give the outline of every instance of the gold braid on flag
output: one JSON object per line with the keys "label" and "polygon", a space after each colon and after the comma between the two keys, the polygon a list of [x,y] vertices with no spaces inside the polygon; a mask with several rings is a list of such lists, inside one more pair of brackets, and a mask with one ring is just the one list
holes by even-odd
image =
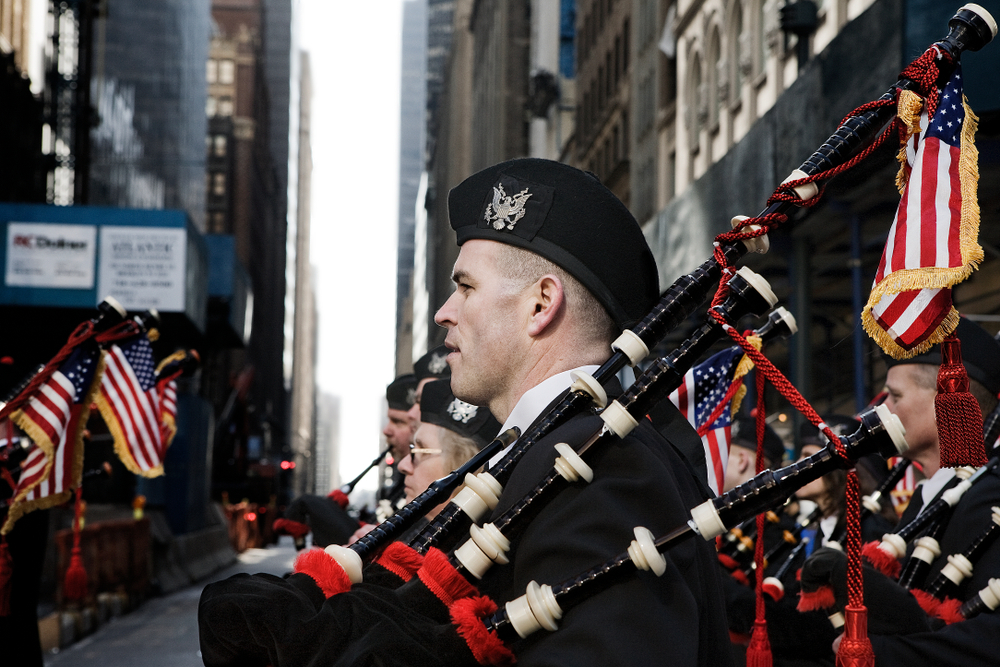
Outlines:
{"label": "gold braid on flag", "polygon": [[113,438],[115,452],[125,467],[131,472],[142,477],[153,478],[164,474],[162,464],[148,470],[143,471],[133,457],[128,444],[128,438],[123,431],[120,423],[116,417],[113,408],[102,392],[96,399],[96,404]]}
{"label": "gold braid on flag", "polygon": [[[884,295],[924,289],[950,288],[968,278],[984,259],[984,253],[978,242],[980,211],[978,200],[978,184],[979,178],[978,159],[979,153],[974,141],[979,119],[968,105],[966,97],[963,93],[962,102],[965,113],[965,121],[961,131],[959,169],[962,205],[960,224],[960,248],[963,265],[955,267],[925,267],[898,270],[889,274],[873,288],[861,315],[863,329],[893,359],[908,359],[926,351],[952,333],[959,323],[960,314],[953,306],[935,331],[924,341],[909,350],[898,345],[887,332],[879,326],[871,312]],[[920,116],[911,95],[900,95],[898,114],[911,134],[919,129],[919,119],[915,121],[912,116]],[[906,163],[905,142],[900,154],[903,162],[896,180],[901,192],[907,184],[910,171]]]}
{"label": "gold braid on flag", "polygon": [[[733,381],[741,379],[754,368],[754,363],[745,353],[741,358],[735,369]],[[738,412],[742,402],[747,392],[746,384],[742,382],[731,403],[731,416],[735,416]],[[760,336],[753,334],[746,337],[748,341],[759,352],[763,344]]]}
{"label": "gold braid on flag", "polygon": [[73,490],[80,485],[82,478],[84,453],[83,434],[90,415],[90,408],[97,398],[105,368],[104,352],[101,350],[91,385],[81,403],[81,407],[77,423],[68,425],[67,440],[72,439],[74,449],[73,454],[70,489],[31,501],[23,501],[26,495],[48,477],[54,462],[54,454],[58,443],[52,443],[44,433],[29,420],[22,420],[23,410],[16,411],[12,417],[15,423],[42,449],[46,456],[45,472],[36,483],[20,491],[11,499],[6,520],[0,531],[0,535],[6,535],[20,517],[35,510],[46,509],[65,503],[73,496]]}
{"label": "gold braid on flag", "polygon": [[909,176],[910,170],[907,161],[907,143],[912,136],[920,131],[919,121],[923,106],[923,99],[916,93],[910,90],[905,90],[900,93],[897,106],[898,110],[897,115],[906,128],[906,133],[901,142],[901,146],[897,156],[900,167],[896,177],[896,185],[900,195],[903,195]]}
{"label": "gold braid on flag", "polygon": [[185,350],[179,350],[164,358],[156,367],[155,371],[157,375],[170,363],[184,360],[188,356],[188,352]]}

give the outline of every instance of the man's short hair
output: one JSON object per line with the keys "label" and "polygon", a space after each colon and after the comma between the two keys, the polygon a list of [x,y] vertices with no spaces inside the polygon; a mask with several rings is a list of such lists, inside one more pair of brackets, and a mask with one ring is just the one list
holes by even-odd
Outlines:
{"label": "man's short hair", "polygon": [[[998,404],[998,398],[980,382],[970,377],[970,392],[977,401],[981,409],[984,418],[992,413]],[[921,387],[925,389],[936,390],[939,367],[927,364],[912,364],[915,370],[914,381]]]}
{"label": "man's short hair", "polygon": [[554,274],[562,284],[568,310],[574,313],[581,324],[585,342],[611,343],[619,332],[613,320],[601,303],[576,279],[554,263],[534,253],[515,246],[503,244],[496,256],[496,267],[500,275],[514,282],[520,290],[532,284],[546,274]]}

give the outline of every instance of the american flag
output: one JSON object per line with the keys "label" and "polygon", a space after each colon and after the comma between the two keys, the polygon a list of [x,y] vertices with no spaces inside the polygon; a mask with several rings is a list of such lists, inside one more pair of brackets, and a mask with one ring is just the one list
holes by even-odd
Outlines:
{"label": "american flag", "polygon": [[115,440],[115,449],[127,469],[145,477],[155,477],[163,474],[162,462],[166,446],[162,430],[161,396],[157,386],[152,349],[146,334],[127,339],[119,345],[112,345],[107,354],[106,368],[97,402],[102,415]]}
{"label": "american flag", "polygon": [[72,489],[78,486],[82,472],[83,456],[82,433],[89,415],[91,402],[100,376],[101,350],[95,343],[88,341],[76,348],[59,367],[35,392],[25,406],[13,414],[12,419],[34,442],[34,446],[22,464],[21,471],[5,524],[0,532],[7,533],[19,517],[33,510],[53,506],[68,500]]}
{"label": "american flag", "polygon": [[[741,348],[734,346],[716,354],[694,367],[685,374],[683,384],[668,397],[696,430],[701,428],[726,395],[733,382],[736,369],[744,353]],[[708,471],[708,483],[710,488],[721,494],[723,487],[731,440],[731,410],[726,407],[702,437]]]}
{"label": "american flag", "polygon": [[875,279],[871,295],[862,315],[864,327],[888,354],[896,358],[913,355],[940,341],[957,325],[958,315],[952,305],[951,286],[965,279],[984,256],[978,243],[979,209],[977,198],[978,154],[973,142],[977,119],[963,100],[961,67],[958,67],[940,95],[937,108],[929,124],[926,103],[919,119],[920,130],[911,136],[906,145],[906,162],[901,171],[906,183]]}

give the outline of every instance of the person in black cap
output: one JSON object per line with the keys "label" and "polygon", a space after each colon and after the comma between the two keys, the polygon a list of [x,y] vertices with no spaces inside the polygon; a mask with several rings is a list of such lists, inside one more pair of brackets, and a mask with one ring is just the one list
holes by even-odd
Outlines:
{"label": "person in black cap", "polygon": [[[936,378],[941,360],[939,345],[909,360],[887,360],[886,404],[902,421],[910,448],[904,455],[922,466],[928,479],[918,487],[900,523],[906,524],[957,481],[954,470],[939,467],[939,443],[935,419]],[[871,635],[877,664],[891,667],[918,664],[950,665],[994,664],[1000,652],[1000,613],[987,613],[937,630],[904,635]],[[926,582],[932,581],[947,563],[948,556],[961,551],[989,524],[993,506],[1000,505],[1000,478],[993,452],[988,451],[991,461],[986,473],[959,500],[939,540],[941,554],[932,564]],[[963,316],[955,332],[961,343],[962,359],[970,380],[970,391],[979,403],[985,417],[997,407],[997,396],[1000,392],[1000,344],[978,325]],[[971,577],[966,578],[952,595],[964,602],[985,587],[989,579],[1000,575],[1000,542],[994,542],[975,562]]]}
{"label": "person in black cap", "polygon": [[[291,501],[280,518],[275,521],[274,530],[293,536],[297,549],[305,548],[305,535],[312,533],[314,546],[324,547],[330,544],[344,544],[361,530],[358,521],[347,513],[349,489],[333,489],[327,496],[303,494]],[[395,464],[408,453],[412,438],[412,434],[407,411],[415,403],[416,381],[414,374],[405,374],[396,378],[386,389],[387,411],[387,423],[382,432]],[[402,483],[397,490],[393,484],[379,489],[380,497],[391,501],[402,494]]]}
{"label": "person in black cap", "polygon": [[[499,430],[500,425],[485,408],[480,408],[455,398],[451,391],[449,381],[431,381],[424,386],[421,397],[421,423],[414,436],[414,441],[407,456],[400,461],[399,469],[405,477],[405,500],[409,503],[435,480],[458,468],[492,440]],[[446,501],[425,515],[424,520],[430,520],[446,505]]]}
{"label": "person in black cap", "polygon": [[[756,426],[755,419],[751,417],[739,417],[732,422],[731,431],[731,446],[725,476],[724,491],[728,491],[752,478],[756,473]],[[775,469],[781,466],[785,453],[784,443],[768,424],[765,428],[764,443],[764,468]]]}
{"label": "person in black cap", "polygon": [[[435,321],[446,328],[452,388],[457,398],[488,407],[506,429],[516,425],[525,430],[569,383],[572,369],[592,371],[609,356],[611,343],[620,330],[643,319],[659,297],[656,265],[637,222],[622,203],[592,175],[560,163],[535,158],[505,162],[475,174],[450,191],[449,216],[461,249],[452,274],[457,289],[436,314]],[[480,590],[500,604],[522,595],[528,582],[553,583],[569,579],[624,550],[634,538],[633,527],[643,525],[659,536],[689,519],[688,510],[708,497],[704,481],[691,473],[674,447],[644,419],[629,437],[592,455],[593,482],[568,489],[544,506],[523,532],[512,540],[509,564],[491,568],[480,582]],[[718,567],[710,544],[693,539],[666,554],[668,565],[663,577],[633,576],[581,603],[563,617],[556,632],[539,632],[513,646],[520,665],[724,665],[730,662]],[[593,415],[579,415],[533,445],[512,472],[493,518],[523,497],[552,467],[556,442],[579,443],[602,422]],[[680,418],[677,428],[692,434],[691,426]]]}
{"label": "person in black cap", "polygon": [[406,455],[413,435],[408,413],[417,402],[417,388],[418,382],[415,374],[405,374],[396,378],[386,389],[387,411],[387,423],[383,430],[383,435],[394,459],[400,459]]}
{"label": "person in black cap", "polygon": [[408,411],[408,416],[412,429],[415,430],[421,421],[421,405],[420,401],[423,389],[429,382],[451,378],[451,370],[447,362],[449,351],[447,347],[441,345],[427,352],[414,363],[414,376],[416,381],[415,400]]}

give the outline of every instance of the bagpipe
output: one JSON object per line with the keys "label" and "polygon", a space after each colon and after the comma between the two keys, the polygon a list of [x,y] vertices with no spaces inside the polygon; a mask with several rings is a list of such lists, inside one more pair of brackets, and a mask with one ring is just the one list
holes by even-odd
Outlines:
{"label": "bagpipe", "polygon": [[[956,475],[916,517],[882,539],[865,545],[861,553],[868,565],[863,579],[866,595],[871,591],[884,602],[876,620],[882,634],[902,634],[931,629],[933,618],[950,625],[996,609],[1000,600],[994,593],[1000,593],[1000,580],[990,579],[982,589],[964,601],[950,597],[973,575],[977,562],[1000,537],[1000,508],[994,507],[986,515],[985,527],[979,532],[963,533],[965,547],[943,556],[940,542],[958,504],[967,493],[996,475],[1000,460],[1000,449],[992,447],[1000,433],[1000,405],[984,421],[984,443],[989,455],[987,463],[978,469],[966,468],[956,470]],[[844,556],[827,551],[804,565],[802,571],[803,594],[799,609],[824,609],[832,613],[831,620],[842,617],[845,595],[843,588]],[[927,583],[935,563],[939,564],[937,574]]]}
{"label": "bagpipe", "polygon": [[[977,50],[993,38],[990,21],[966,6],[949,23],[950,33],[933,47],[949,56],[936,65],[932,76],[919,76],[913,68],[876,102],[860,108],[781,186],[758,217],[734,219],[735,231],[719,236],[713,257],[669,287],[651,313],[614,342],[612,356],[591,375],[575,372],[573,384],[527,432],[507,431],[462,467],[443,478],[351,547],[333,547],[301,555],[295,570],[312,578],[323,589],[323,613],[335,618],[364,608],[366,613],[393,617],[395,642],[436,643],[435,656],[455,654],[458,661],[497,664],[514,660],[504,643],[542,629],[554,630],[568,609],[641,570],[660,575],[666,571],[666,551],[692,539],[710,541],[755,516],[780,506],[797,488],[835,469],[849,469],[864,455],[896,456],[907,450],[900,421],[882,405],[862,412],[857,432],[839,437],[826,427],[827,446],[811,456],[776,470],[762,470],[748,482],[692,508],[686,521],[658,537],[643,527],[634,528],[635,539],[618,555],[558,584],[531,583],[523,596],[498,609],[495,602],[478,595],[473,585],[490,566],[508,562],[507,548],[544,503],[572,484],[589,481],[593,472],[586,459],[603,446],[627,436],[654,404],[680,383],[685,372],[714,342],[727,335],[741,345],[763,374],[768,360],[750,348],[733,324],[739,317],[771,308],[776,300],[764,280],[747,269],[733,270],[731,264],[750,251],[767,251],[766,234],[785,224],[793,207],[814,205],[820,197],[820,183],[855,165],[894,129],[879,130],[895,115],[894,101],[900,90],[924,90],[936,84],[964,50]],[[498,505],[504,484],[530,448],[574,416],[588,412],[599,417],[601,424],[578,445],[561,444],[551,469],[531,490],[488,524],[478,522]],[[673,352],[654,361],[618,399],[609,402],[604,386],[627,364],[636,367],[665,335],[698,309],[714,293],[707,321]],[[340,655],[378,649],[363,623],[344,620],[322,631],[324,646]],[[213,615],[231,608],[248,624],[258,624],[246,599],[225,592],[202,604],[202,647],[212,644]],[[406,546],[392,541],[464,483],[466,488]],[[411,596],[430,598],[437,607],[414,618]],[[370,579],[367,572],[379,566],[395,574],[394,590],[383,590],[384,572]],[[814,425],[825,426],[800,395],[796,405]],[[233,581],[233,590],[260,585],[297,586],[295,583]],[[510,445],[509,450],[486,473],[471,474]],[[790,384],[767,374],[783,393],[798,395]],[[228,651],[242,634],[261,635],[253,630],[224,639]],[[412,591],[414,582],[424,585],[424,593]],[[280,664],[275,653],[267,653],[272,663]],[[467,530],[470,539],[458,545]]]}

